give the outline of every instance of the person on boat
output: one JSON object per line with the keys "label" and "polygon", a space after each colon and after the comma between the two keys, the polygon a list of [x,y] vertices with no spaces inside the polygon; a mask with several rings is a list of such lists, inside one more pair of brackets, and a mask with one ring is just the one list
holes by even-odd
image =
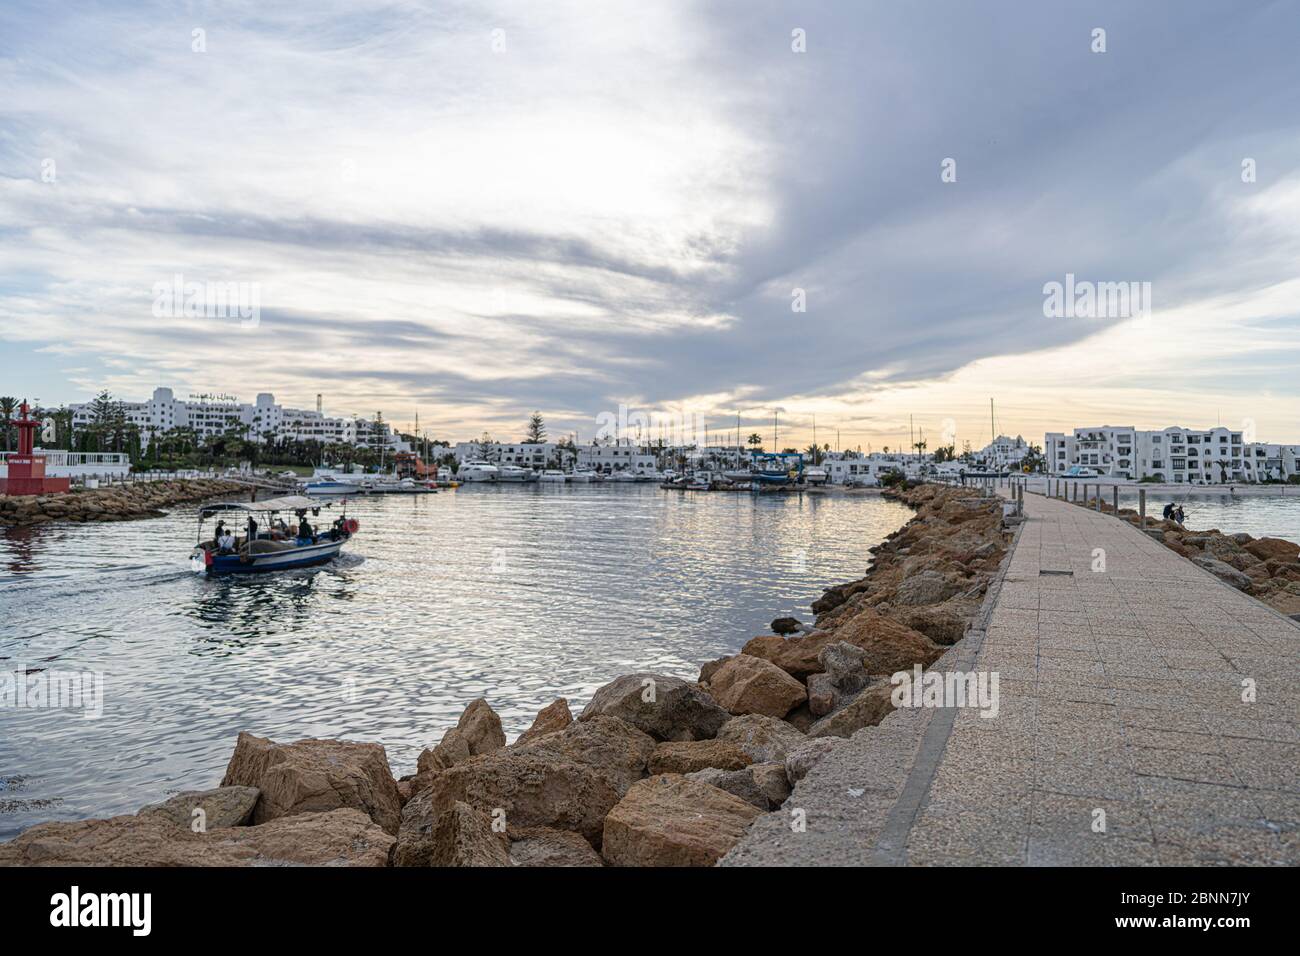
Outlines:
{"label": "person on boat", "polygon": [[298,529],[298,539],[300,543],[312,543],[314,539],[314,530],[310,524],[305,514],[300,519]]}
{"label": "person on boat", "polygon": [[218,520],[213,533],[213,542],[219,547],[220,540],[225,533],[224,520]]}
{"label": "person on boat", "polygon": [[216,542],[219,552],[225,554],[233,553],[235,548],[235,536],[229,530],[223,529],[222,534],[218,537]]}
{"label": "person on boat", "polygon": [[259,537],[257,521],[254,517],[250,515],[247,524],[247,539],[250,543]]}

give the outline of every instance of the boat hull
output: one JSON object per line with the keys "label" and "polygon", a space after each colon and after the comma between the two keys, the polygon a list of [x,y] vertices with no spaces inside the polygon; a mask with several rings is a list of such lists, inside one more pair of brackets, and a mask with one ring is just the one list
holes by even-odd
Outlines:
{"label": "boat hull", "polygon": [[256,554],[249,556],[213,554],[211,563],[206,566],[206,574],[213,576],[229,574],[259,573],[314,566],[327,562],[338,556],[346,539],[326,541],[282,551],[276,551]]}

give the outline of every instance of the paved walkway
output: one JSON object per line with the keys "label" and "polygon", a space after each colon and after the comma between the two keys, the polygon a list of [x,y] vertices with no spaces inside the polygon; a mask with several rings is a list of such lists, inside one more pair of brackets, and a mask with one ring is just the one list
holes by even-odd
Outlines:
{"label": "paved walkway", "polygon": [[[793,864],[822,865],[1164,865],[1300,863],[1300,626],[1236,591],[1126,523],[1075,505],[1031,495],[1025,501],[1026,517],[1004,575],[989,599],[987,617],[935,665],[936,669],[999,672],[999,716],[985,719],[971,708],[901,710],[832,751],[797,788],[781,812],[766,815],[724,860],[723,865]],[[805,810],[806,831],[790,827],[796,809]],[[1104,550],[1105,570],[1094,570],[1097,549]],[[1254,689],[1254,702],[1242,701],[1247,686]]]}

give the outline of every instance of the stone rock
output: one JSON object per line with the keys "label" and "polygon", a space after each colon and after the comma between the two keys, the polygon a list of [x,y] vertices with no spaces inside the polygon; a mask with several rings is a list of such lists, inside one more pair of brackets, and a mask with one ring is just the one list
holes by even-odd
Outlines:
{"label": "stone rock", "polygon": [[1206,556],[1192,558],[1192,562],[1239,590],[1245,591],[1249,589],[1252,583],[1251,578],[1245,574],[1220,560]]}
{"label": "stone rock", "polygon": [[363,811],[388,833],[395,834],[401,821],[401,800],[382,745],[311,739],[283,745],[242,731],[220,786],[248,786],[262,791],[253,812],[253,823],[260,824],[288,815],[328,811],[345,806]]}
{"label": "stone rock", "polygon": [[1261,560],[1278,560],[1294,563],[1300,560],[1300,546],[1284,539],[1265,537],[1244,543],[1245,550]]}
{"label": "stone rock", "polygon": [[860,647],[844,642],[834,642],[823,647],[818,655],[819,664],[834,687],[847,693],[853,693],[867,685],[869,675],[865,665],[867,654]]}
{"label": "stone rock", "polygon": [[835,737],[820,737],[813,739],[809,739],[802,745],[789,752],[784,762],[784,767],[788,781],[792,786],[805,777],[821,759],[838,745],[839,740]]}
{"label": "stone rock", "polygon": [[778,617],[772,621],[770,627],[775,634],[784,635],[795,633],[801,630],[800,622],[796,618],[790,617]]}
{"label": "stone rock", "polygon": [[599,770],[557,754],[539,749],[533,752],[525,750],[501,750],[458,764],[433,776],[427,787],[415,795],[401,812],[404,825],[409,817],[432,823],[424,817],[458,800],[489,814],[502,809],[509,828],[542,827],[570,830],[580,833],[594,845],[598,845],[604,817],[619,800],[620,793]]}
{"label": "stone rock", "polygon": [[746,654],[738,654],[723,665],[711,676],[709,691],[719,705],[735,715],[757,713],[779,718],[806,700],[807,694],[803,685],[779,667],[761,658]]}
{"label": "stone rock", "polygon": [[660,741],[675,741],[710,739],[731,716],[703,688],[676,677],[646,673],[621,676],[598,690],[579,716],[579,722],[589,720],[599,715],[616,717]]}
{"label": "stone rock", "polygon": [[512,749],[526,753],[549,754],[590,767],[604,777],[620,798],[632,784],[646,775],[648,761],[657,744],[653,738],[616,718],[600,715],[584,721],[573,723],[561,732],[548,735]]}
{"label": "stone rock", "polygon": [[515,743],[519,744],[544,735],[560,731],[564,729],[574,722],[566,699],[560,698],[540,711],[529,728],[519,735]]}
{"label": "stone rock", "polygon": [[446,732],[439,744],[422,752],[418,758],[417,767],[419,774],[423,775],[442,770],[475,756],[495,751],[505,746],[505,736],[500,719],[483,697],[471,702],[463,712],[456,726]]}
{"label": "stone rock", "polygon": [[498,867],[511,865],[505,833],[494,832],[491,819],[487,813],[460,801],[452,800],[439,805],[430,804],[429,813],[403,813],[401,828],[390,855],[390,865],[402,867],[424,866],[447,867]]}
{"label": "stone rock", "polygon": [[737,744],[755,763],[782,762],[789,750],[806,742],[805,736],[787,722],[770,716],[753,714],[733,717],[718,732],[716,740]]}
{"label": "stone rock", "polygon": [[788,713],[783,721],[804,735],[817,718],[812,713],[808,704],[804,704]]}
{"label": "stone rock", "polygon": [[711,866],[739,840],[749,825],[762,811],[738,797],[712,786],[677,775],[671,774],[651,777],[634,785],[605,819],[601,855],[611,866]]}
{"label": "stone rock", "polygon": [[904,579],[897,587],[893,603],[897,605],[910,606],[939,604],[966,589],[967,585],[964,581],[934,570],[928,570]]}
{"label": "stone rock", "polygon": [[886,681],[880,681],[863,690],[838,709],[816,721],[808,730],[809,738],[821,738],[829,736],[848,737],[861,728],[878,725],[894,708],[891,698],[893,686]]}
{"label": "stone rock", "polygon": [[979,601],[957,597],[937,605],[891,608],[889,616],[894,620],[922,634],[941,646],[950,646],[962,638],[980,606]]}
{"label": "stone rock", "polygon": [[[177,826],[192,828],[196,819],[201,819],[206,830],[247,825],[251,819],[261,791],[253,787],[241,786],[229,786],[200,791],[188,791],[180,793],[160,803],[149,805],[141,809],[137,815],[155,815],[168,820]],[[195,810],[202,810],[202,815],[196,818]]]}
{"label": "stone rock", "polygon": [[532,828],[521,832],[511,843],[509,853],[511,862],[515,865],[525,867],[602,867],[605,863],[588,841],[578,834],[568,831],[544,828]]}
{"label": "stone rock", "polygon": [[360,810],[346,808],[284,816],[256,826],[236,826],[195,833],[187,827],[178,827],[164,812],[36,825],[0,847],[0,866],[110,866],[114,867],[231,866],[385,866],[394,839]]}
{"label": "stone rock", "polygon": [[789,795],[791,789],[783,763],[764,763],[751,765],[742,769],[732,771],[710,768],[686,774],[687,779],[711,785],[739,797],[766,812],[779,807]]}
{"label": "stone rock", "polygon": [[705,663],[701,668],[697,682],[701,685],[707,685],[715,672],[732,658],[729,656],[716,659]]}
{"label": "stone rock", "polygon": [[917,662],[926,667],[943,653],[944,648],[918,632],[869,608],[864,608],[838,623],[835,629],[793,638],[765,637],[754,638],[744,646],[742,653],[760,657],[771,662],[796,677],[804,677],[822,670],[818,656],[822,648],[831,643],[842,642],[851,644],[865,651],[864,666],[870,674],[889,674],[909,669]]}
{"label": "stone rock", "polygon": [[807,705],[811,714],[818,717],[828,714],[834,709],[838,696],[838,692],[828,673],[817,673],[807,676],[807,692],[808,696]]}
{"label": "stone rock", "polygon": [[725,770],[738,770],[750,764],[753,760],[738,744],[727,741],[707,740],[701,741],[666,742],[657,745],[649,757],[648,768],[650,775],[670,773],[684,774],[707,768],[717,768]]}

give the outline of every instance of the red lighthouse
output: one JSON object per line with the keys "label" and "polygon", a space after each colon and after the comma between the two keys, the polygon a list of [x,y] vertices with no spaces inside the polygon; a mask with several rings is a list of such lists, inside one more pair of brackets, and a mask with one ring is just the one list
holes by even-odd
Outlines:
{"label": "red lighthouse", "polygon": [[45,455],[34,453],[35,433],[40,424],[38,420],[28,419],[29,405],[24,401],[20,407],[20,417],[12,423],[18,428],[18,451],[7,457],[8,478],[0,478],[0,494],[14,495],[49,494],[69,491],[70,483],[69,478],[51,478],[45,476]]}

